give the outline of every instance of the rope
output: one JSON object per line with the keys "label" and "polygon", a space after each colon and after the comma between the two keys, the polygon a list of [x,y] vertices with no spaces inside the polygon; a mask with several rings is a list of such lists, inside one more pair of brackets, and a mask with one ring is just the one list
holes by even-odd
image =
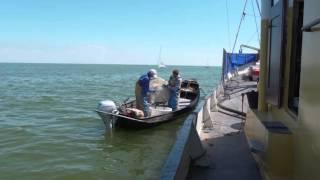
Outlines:
{"label": "rope", "polygon": [[254,5],[253,0],[251,0],[252,9],[254,14],[254,18],[256,27],[256,30],[258,42],[260,45],[260,42],[259,31],[256,17]]}
{"label": "rope", "polygon": [[236,36],[232,50],[232,54],[234,51],[234,49],[236,45],[237,41],[241,26],[243,20],[245,16],[246,15],[245,10],[247,4],[247,0],[246,0],[244,6],[242,13],[242,14],[238,28]]}
{"label": "rope", "polygon": [[256,0],[256,4],[261,18],[261,11],[259,5],[258,0]]}
{"label": "rope", "polygon": [[228,0],[226,0],[226,8],[227,22],[228,36],[228,40],[229,52],[231,49],[230,34],[230,29],[229,14],[229,7]]}
{"label": "rope", "polygon": [[253,38],[256,34],[256,32],[253,32],[249,39],[246,43],[246,44],[250,44]]}
{"label": "rope", "polygon": [[237,114],[245,117],[246,115],[246,113],[244,113],[235,109],[231,108],[228,107],[222,104],[226,99],[227,101],[227,98],[223,98],[225,99],[220,100],[217,105],[218,107],[224,110]]}

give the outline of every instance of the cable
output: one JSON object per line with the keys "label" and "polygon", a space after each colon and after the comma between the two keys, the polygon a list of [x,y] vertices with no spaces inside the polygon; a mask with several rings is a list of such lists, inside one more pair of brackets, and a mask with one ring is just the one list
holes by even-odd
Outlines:
{"label": "cable", "polygon": [[227,22],[228,35],[228,39],[229,51],[231,50],[230,35],[230,29],[229,14],[229,7],[228,0],[226,0],[226,8]]}
{"label": "cable", "polygon": [[260,45],[260,41],[259,32],[257,21],[255,11],[253,0],[251,0],[252,9],[253,11],[254,17],[256,28],[257,37],[259,45]]}
{"label": "cable", "polygon": [[246,14],[245,11],[247,3],[247,0],[246,0],[244,6],[242,13],[242,14],[238,28],[236,36],[232,50],[232,54],[234,51],[234,49],[237,42],[238,37],[242,22]]}
{"label": "cable", "polygon": [[256,4],[261,18],[261,11],[259,5],[258,0],[256,0]]}
{"label": "cable", "polygon": [[256,32],[253,32],[249,39],[246,43],[246,44],[250,44],[253,38],[256,34]]}

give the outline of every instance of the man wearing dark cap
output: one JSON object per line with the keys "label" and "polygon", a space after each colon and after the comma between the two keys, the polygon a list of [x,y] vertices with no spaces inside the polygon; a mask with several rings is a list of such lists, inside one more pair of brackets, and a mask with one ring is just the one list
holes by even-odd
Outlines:
{"label": "man wearing dark cap", "polygon": [[150,92],[151,92],[149,87],[150,79],[158,77],[157,76],[157,71],[154,69],[150,69],[147,73],[141,76],[138,80],[136,84],[136,104],[137,108],[143,110],[144,114],[144,115],[146,118],[149,114],[149,105],[148,96]]}
{"label": "man wearing dark cap", "polygon": [[168,103],[168,105],[171,109],[172,107],[172,111],[176,111],[178,107],[178,103],[180,94],[180,90],[182,79],[180,76],[179,70],[175,69],[172,72],[172,74],[168,82],[168,87],[170,91],[170,95]]}

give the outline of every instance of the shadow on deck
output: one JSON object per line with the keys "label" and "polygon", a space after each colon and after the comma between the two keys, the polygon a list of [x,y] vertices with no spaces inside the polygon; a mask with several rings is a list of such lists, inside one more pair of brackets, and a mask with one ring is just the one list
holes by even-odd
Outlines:
{"label": "shadow on deck", "polygon": [[245,97],[244,99],[241,94],[255,89],[256,83],[244,81],[239,78],[226,83],[224,88],[225,90],[224,97],[219,97],[225,101],[220,101],[222,106],[232,109],[241,113],[231,112],[225,109],[218,108],[218,111],[210,113],[211,119],[213,126],[209,129],[202,130],[198,132],[203,145],[206,150],[209,161],[209,167],[201,167],[193,165],[190,167],[187,179],[191,180],[195,179],[234,180],[258,180],[262,179],[258,166],[251,154],[243,129],[245,118],[241,112],[247,112],[248,104]]}

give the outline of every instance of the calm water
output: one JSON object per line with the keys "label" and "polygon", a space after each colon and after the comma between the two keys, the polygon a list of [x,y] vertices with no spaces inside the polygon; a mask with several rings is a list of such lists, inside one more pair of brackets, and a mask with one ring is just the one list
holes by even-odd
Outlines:
{"label": "calm water", "polygon": [[[153,66],[103,65],[74,65],[52,64],[0,64],[0,179],[156,179],[159,175],[161,168],[174,141],[178,130],[184,120],[176,121],[150,129],[131,131],[120,129],[106,130],[100,118],[93,111],[100,100],[107,99],[112,99],[116,101],[121,101],[134,94],[134,82],[138,77]],[[179,68],[184,79],[195,78],[199,81],[205,92],[209,92],[219,80],[221,68],[217,67],[206,68],[202,67],[170,67],[158,70],[159,76],[168,79],[172,68]]]}

